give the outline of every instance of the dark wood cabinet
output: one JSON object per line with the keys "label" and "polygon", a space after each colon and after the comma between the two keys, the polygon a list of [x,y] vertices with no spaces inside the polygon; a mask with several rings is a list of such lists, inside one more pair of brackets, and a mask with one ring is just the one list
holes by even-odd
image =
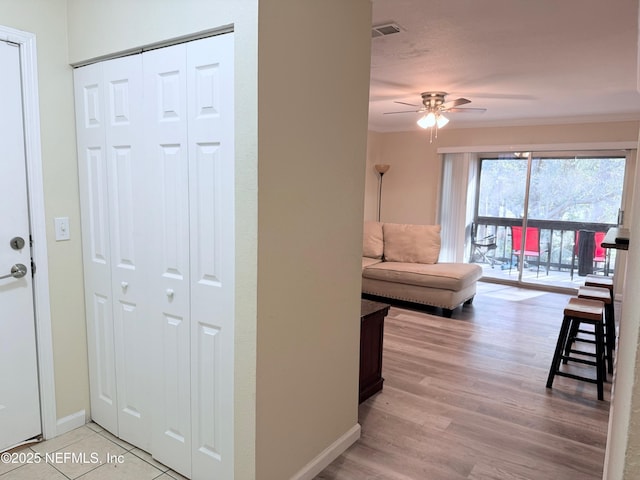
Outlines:
{"label": "dark wood cabinet", "polygon": [[360,362],[359,389],[359,402],[361,403],[375,393],[381,390],[383,385],[382,370],[383,341],[384,329],[384,320],[389,310],[390,306],[386,304],[369,300],[361,299],[361,306]]}

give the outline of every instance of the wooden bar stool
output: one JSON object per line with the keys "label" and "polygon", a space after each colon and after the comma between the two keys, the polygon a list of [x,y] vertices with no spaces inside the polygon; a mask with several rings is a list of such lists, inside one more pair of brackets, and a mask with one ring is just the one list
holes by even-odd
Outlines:
{"label": "wooden bar stool", "polygon": [[613,277],[592,274],[588,274],[585,278],[585,286],[605,288],[609,290],[611,300],[606,309],[610,311],[606,313],[606,317],[605,321],[607,325],[611,325],[610,331],[607,331],[607,343],[613,352],[616,347],[615,343],[616,335],[615,308],[614,281]]}
{"label": "wooden bar stool", "polygon": [[612,301],[614,300],[613,290],[614,282],[613,277],[592,274],[588,274],[585,278],[585,286],[589,286],[607,288],[610,293]]}
{"label": "wooden bar stool", "polygon": [[[604,382],[606,378],[605,342],[603,320],[604,306],[603,301],[572,297],[565,307],[563,319],[550,370],[546,386],[548,388],[552,388],[553,380],[556,375],[597,384],[598,400],[604,400]],[[573,323],[585,323],[594,325],[595,339],[595,353],[580,351],[569,348],[568,352],[563,352],[569,341],[570,330]],[[596,379],[560,371],[561,363],[566,363],[567,360],[596,367]],[[594,357],[594,360],[586,360],[583,356]],[[571,356],[578,353],[581,357]]]}
{"label": "wooden bar stool", "polygon": [[614,307],[609,289],[603,287],[581,286],[578,291],[578,298],[583,298],[602,301],[604,305],[604,323],[606,346],[606,353],[608,369],[608,373],[613,374],[613,352],[615,349],[615,330]]}

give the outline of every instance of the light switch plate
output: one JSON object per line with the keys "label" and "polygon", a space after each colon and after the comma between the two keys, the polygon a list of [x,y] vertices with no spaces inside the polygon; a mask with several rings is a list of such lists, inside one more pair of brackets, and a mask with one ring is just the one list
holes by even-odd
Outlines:
{"label": "light switch plate", "polygon": [[69,217],[57,217],[54,219],[55,223],[55,237],[56,241],[70,240]]}

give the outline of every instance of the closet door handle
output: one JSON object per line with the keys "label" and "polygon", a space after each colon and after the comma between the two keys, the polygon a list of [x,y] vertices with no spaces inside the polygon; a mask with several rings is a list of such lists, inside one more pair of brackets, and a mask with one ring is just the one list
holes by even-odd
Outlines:
{"label": "closet door handle", "polygon": [[170,288],[166,290],[166,294],[169,299],[172,299],[174,295],[174,290]]}
{"label": "closet door handle", "polygon": [[123,281],[122,283],[121,281],[121,287],[123,290],[127,290],[128,286],[129,286],[128,282]]}

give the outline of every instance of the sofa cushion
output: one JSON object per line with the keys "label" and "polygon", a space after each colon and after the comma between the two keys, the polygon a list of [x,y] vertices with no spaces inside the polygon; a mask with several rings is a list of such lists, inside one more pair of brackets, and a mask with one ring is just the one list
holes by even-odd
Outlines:
{"label": "sofa cushion", "polygon": [[363,270],[363,277],[378,280],[404,284],[436,288],[455,291],[461,290],[477,281],[482,275],[482,268],[476,264],[454,263],[446,263],[428,264],[397,262],[382,262],[368,267]]}
{"label": "sofa cushion", "polygon": [[362,267],[363,269],[372,265],[382,262],[382,260],[380,259],[372,258],[363,256],[362,259]]}
{"label": "sofa cushion", "polygon": [[383,223],[384,247],[384,257],[386,261],[397,262],[432,264],[437,263],[440,251],[441,242],[440,237],[441,225],[417,225],[403,224]]}
{"label": "sofa cushion", "polygon": [[383,230],[382,223],[373,221],[368,221],[364,223],[363,236],[363,256],[377,259],[381,259],[383,255]]}

